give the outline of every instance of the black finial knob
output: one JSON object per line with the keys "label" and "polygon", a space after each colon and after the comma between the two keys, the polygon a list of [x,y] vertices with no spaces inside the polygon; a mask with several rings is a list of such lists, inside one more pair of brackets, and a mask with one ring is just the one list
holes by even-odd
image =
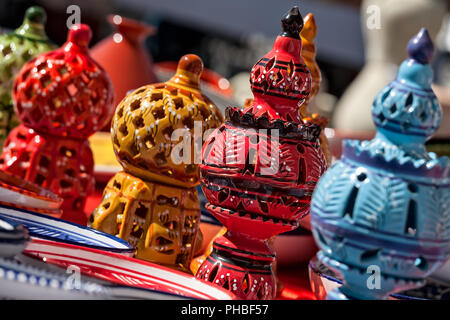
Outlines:
{"label": "black finial knob", "polygon": [[289,10],[289,12],[285,14],[281,21],[282,25],[283,32],[279,35],[283,36],[290,37],[297,39],[300,39],[300,33],[303,28],[303,19],[297,6],[294,6],[293,8]]}

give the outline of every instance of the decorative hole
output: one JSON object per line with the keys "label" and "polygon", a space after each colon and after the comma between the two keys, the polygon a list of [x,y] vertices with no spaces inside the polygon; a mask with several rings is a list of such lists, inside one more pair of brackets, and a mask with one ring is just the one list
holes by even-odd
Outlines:
{"label": "decorative hole", "polygon": [[135,213],[135,215],[141,218],[145,219],[148,211],[148,208],[141,204],[136,208]]}
{"label": "decorative hole", "polygon": [[180,97],[176,97],[178,98],[174,98],[173,100],[175,107],[175,109],[180,109],[184,107],[184,103],[182,98]]}
{"label": "decorative hole", "polygon": [[301,154],[303,154],[305,151],[305,149],[303,145],[299,144],[297,144],[296,149],[297,147],[297,151]]}
{"label": "decorative hole", "polygon": [[133,101],[130,105],[130,110],[133,111],[139,108],[140,106],[141,100],[139,99],[137,99]]}
{"label": "decorative hole", "polygon": [[170,126],[167,127],[163,129],[165,130],[162,130],[163,136],[164,134],[165,139],[170,141],[172,136],[173,131],[174,131],[172,127]]}
{"label": "decorative hole", "polygon": [[406,100],[405,106],[409,107],[410,106],[413,104],[413,95],[410,93],[409,93]]}
{"label": "decorative hole", "polygon": [[119,128],[119,131],[124,135],[122,136],[127,136],[128,134],[128,130],[125,122],[121,124]]}
{"label": "decorative hole", "polygon": [[161,92],[153,92],[150,97],[150,101],[155,101],[163,99],[163,93]]}
{"label": "decorative hole", "polygon": [[415,200],[410,200],[409,203],[408,208],[407,217],[404,230],[404,233],[408,235],[414,236],[416,235],[417,227],[417,204]]}
{"label": "decorative hole", "polygon": [[69,181],[62,179],[59,182],[60,186],[63,188],[68,188],[72,187],[72,183]]}
{"label": "decorative hole", "polygon": [[424,257],[420,256],[416,258],[414,263],[416,267],[423,271],[426,271],[428,268],[428,263],[426,259]]}
{"label": "decorative hole", "polygon": [[273,57],[266,63],[265,68],[265,70],[268,71],[272,68],[275,62],[275,57]]}
{"label": "decorative hole", "polygon": [[115,180],[113,183],[113,187],[120,191],[121,189],[121,183]]}
{"label": "decorative hole", "polygon": [[363,252],[360,257],[360,261],[362,262],[366,262],[374,259],[377,258],[378,255],[381,250],[381,249],[377,248],[379,249],[368,250]]}
{"label": "decorative hole", "polygon": [[206,279],[210,282],[213,282],[215,279],[217,275],[219,268],[218,264],[215,264],[212,269],[208,276],[208,279]]}
{"label": "decorative hole", "polygon": [[156,164],[159,166],[163,166],[163,165],[167,164],[167,160],[165,155],[164,152],[160,152],[156,154],[155,157]]}
{"label": "decorative hole", "polygon": [[410,183],[407,186],[408,190],[412,193],[416,193],[418,192],[418,188],[416,184]]}
{"label": "decorative hole", "polygon": [[397,111],[397,106],[395,102],[394,105],[393,103],[389,109],[390,113],[393,114]]}
{"label": "decorative hole", "polygon": [[344,211],[344,216],[347,216],[353,219],[354,207],[359,190],[356,186],[354,186],[351,191],[346,201],[346,207]]}
{"label": "decorative hole", "polygon": [[40,79],[40,82],[43,87],[45,87],[49,86],[52,82],[51,78],[49,74],[47,74],[43,75]]}
{"label": "decorative hole", "polygon": [[391,89],[388,90],[382,95],[381,102],[384,102],[386,100],[389,95],[391,91]]}
{"label": "decorative hole", "polygon": [[250,281],[248,273],[246,273],[243,280],[241,284],[242,292],[243,290],[244,294],[247,294],[249,292],[250,288]]}
{"label": "decorative hole", "polygon": [[78,92],[78,90],[76,86],[72,83],[71,82],[68,86],[67,84],[66,90],[69,95],[69,96],[74,97]]}
{"label": "decorative hole", "polygon": [[357,176],[357,180],[361,182],[365,180],[366,180],[367,176],[367,174],[362,172],[363,173],[358,174]]}
{"label": "decorative hole", "polygon": [[187,116],[182,119],[182,124],[186,127],[190,129],[192,129],[194,125],[194,121],[191,116]]}
{"label": "decorative hole", "polygon": [[136,128],[141,128],[145,126],[144,122],[144,118],[143,120],[142,116],[138,116],[133,119],[133,124],[134,124]]}
{"label": "decorative hole", "polygon": [[161,106],[157,108],[153,108],[152,113],[153,116],[155,120],[162,119],[165,117],[165,111],[163,107]]}
{"label": "decorative hole", "polygon": [[44,175],[43,177],[43,175],[38,173],[35,178],[34,181],[35,183],[39,185],[43,185],[43,183],[44,183],[46,179]]}
{"label": "decorative hole", "polygon": [[219,191],[218,195],[218,199],[219,203],[222,203],[223,202],[229,197],[230,191],[229,189],[221,189],[223,190]]}
{"label": "decorative hole", "polygon": [[287,67],[287,75],[288,73],[289,77],[293,77],[292,76],[294,72],[294,68],[295,66],[292,60],[293,59],[291,59],[288,64]]}
{"label": "decorative hole", "polygon": [[155,144],[155,143],[154,139],[152,135],[147,135],[143,137],[143,142],[145,146],[147,149],[151,149]]}

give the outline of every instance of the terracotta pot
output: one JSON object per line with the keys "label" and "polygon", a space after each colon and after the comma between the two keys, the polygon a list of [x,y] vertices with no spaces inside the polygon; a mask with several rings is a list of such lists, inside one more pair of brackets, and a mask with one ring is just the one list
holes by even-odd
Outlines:
{"label": "terracotta pot", "polygon": [[[153,70],[153,61],[151,57],[144,46],[144,42],[147,37],[155,33],[155,28],[144,23],[117,15],[108,15],[108,22],[115,28],[115,32],[107,38],[101,41],[90,50],[91,55],[105,70],[109,75],[113,84],[115,94],[114,101],[114,107],[123,99],[128,91],[135,89],[141,86],[153,83],[158,82]],[[109,131],[109,124],[106,129]]]}

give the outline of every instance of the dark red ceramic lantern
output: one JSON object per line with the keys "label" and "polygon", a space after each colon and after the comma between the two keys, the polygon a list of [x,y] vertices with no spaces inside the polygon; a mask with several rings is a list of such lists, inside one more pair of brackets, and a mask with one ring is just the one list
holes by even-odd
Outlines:
{"label": "dark red ceramic lantern", "polygon": [[62,207],[62,218],[71,221],[83,224],[87,222],[85,213],[83,212],[86,196],[94,186],[93,169],[93,157],[87,138],[102,127],[110,120],[113,110],[113,90],[109,77],[104,71],[88,54],[88,45],[91,38],[91,30],[86,24],[75,25],[69,30],[67,42],[60,48],[41,55],[24,65],[16,77],[13,89],[13,96],[16,112],[22,124],[11,132],[6,141],[0,160],[0,169],[14,174],[20,177],[38,184],[60,195],[64,200]]}
{"label": "dark red ceramic lantern", "polygon": [[273,250],[269,248],[267,241],[271,236],[297,228],[299,220],[308,215],[311,196],[317,181],[326,169],[326,163],[318,141],[321,127],[302,121],[299,108],[311,91],[311,76],[301,56],[302,43],[299,35],[303,25],[303,20],[296,6],[282,20],[283,31],[277,38],[272,50],[252,68],[250,83],[255,98],[252,104],[242,111],[237,108],[227,108],[227,121],[210,136],[203,146],[203,162],[200,168],[202,188],[209,202],[206,207],[227,227],[227,234],[215,240],[212,252],[199,269],[196,276],[230,290],[242,299],[274,299],[276,290],[276,283],[272,268],[275,257]]}

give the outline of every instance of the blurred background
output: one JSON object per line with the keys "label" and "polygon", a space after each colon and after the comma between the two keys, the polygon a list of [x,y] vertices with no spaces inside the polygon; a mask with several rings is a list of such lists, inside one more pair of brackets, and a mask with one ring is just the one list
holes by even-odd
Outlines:
{"label": "blurred background", "polygon": [[[444,109],[445,117],[438,137],[448,137],[450,133],[449,115],[450,97],[450,31],[447,13],[450,1],[446,0],[304,0],[300,1],[278,0],[228,0],[224,1],[214,0],[79,0],[1,0],[0,5],[0,25],[4,32],[16,28],[21,24],[24,12],[30,5],[39,5],[45,8],[48,16],[46,31],[51,40],[60,46],[66,39],[66,21],[70,14],[66,12],[69,5],[77,5],[81,10],[81,22],[89,24],[93,32],[91,47],[118,32],[106,18],[111,14],[138,20],[154,27],[143,45],[153,61],[152,68],[160,81],[171,75],[170,62],[176,61],[185,53],[195,53],[203,59],[206,68],[211,71],[211,77],[206,84],[213,99],[222,109],[227,105],[243,105],[246,98],[250,98],[249,81],[249,70],[270,49],[276,36],[280,30],[280,17],[294,5],[298,5],[304,17],[309,12],[314,13],[318,28],[316,40],[317,58],[323,77],[321,91],[313,102],[312,109],[330,118],[329,127],[337,129],[332,135],[344,132],[346,136],[356,133],[360,136],[374,132],[370,114],[372,101],[378,91],[394,78],[397,67],[406,56],[406,45],[410,38],[423,26],[427,27],[435,41],[437,49],[433,64],[435,71],[435,90]],[[115,56],[115,62],[120,65],[123,57]]]}

